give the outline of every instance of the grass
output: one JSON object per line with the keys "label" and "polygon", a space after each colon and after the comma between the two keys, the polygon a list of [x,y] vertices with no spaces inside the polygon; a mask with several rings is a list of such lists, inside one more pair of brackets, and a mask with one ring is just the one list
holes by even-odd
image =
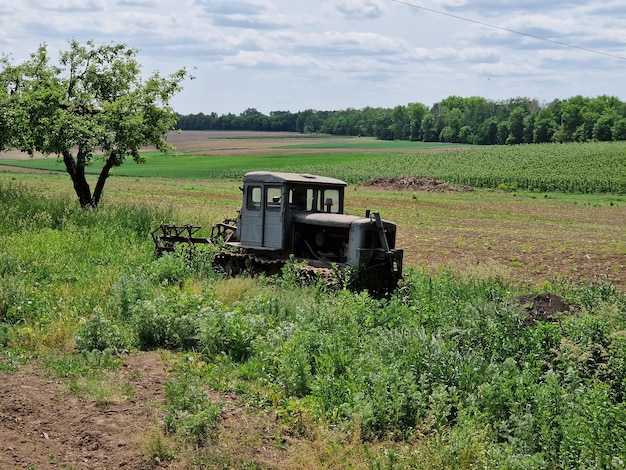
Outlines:
{"label": "grass", "polygon": [[[399,245],[405,248],[405,259],[408,266],[426,266],[430,270],[440,267],[488,260],[507,266],[514,255],[525,267],[517,269],[516,278],[532,287],[560,276],[578,277],[587,270],[586,279],[593,279],[595,275],[606,275],[610,279],[620,279],[620,256],[626,249],[626,243],[621,235],[626,207],[624,196],[605,194],[536,193],[525,191],[510,192],[485,190],[457,193],[419,193],[386,191],[349,186],[346,197],[347,211],[352,214],[362,214],[367,209],[381,212],[384,218],[400,223]],[[158,209],[167,214],[152,227],[146,227],[144,237],[149,243],[149,232],[161,222],[190,223],[203,226],[200,236],[209,236],[212,225],[236,214],[241,204],[241,194],[238,182],[112,177],[107,183],[104,194],[104,206],[129,204]],[[47,194],[57,194],[70,200],[74,199],[66,175],[24,175],[15,173],[5,175],[8,180],[29,186],[35,194],[45,187]],[[569,260],[579,259],[582,250],[581,265]]]}
{"label": "grass", "polygon": [[[329,290],[322,286],[300,286],[291,279],[223,279],[210,270],[210,257],[192,262],[180,254],[154,259],[148,232],[164,218],[190,217],[204,225],[214,217],[209,208],[230,214],[240,203],[240,192],[232,182],[172,181],[137,178],[112,178],[106,189],[106,204],[91,214],[78,209],[66,177],[0,174],[0,271],[0,315],[3,326],[1,362],[13,370],[24,353],[49,357],[48,366],[76,392],[103,404],[133,390],[100,386],[85,379],[92,374],[102,378],[109,362],[103,351],[143,349],[171,350],[174,365],[166,393],[163,426],[150,433],[143,444],[147,456],[158,461],[185,460],[196,466],[259,468],[265,464],[244,445],[225,417],[225,409],[207,401],[206,390],[225,392],[260,414],[273,414],[278,418],[263,428],[254,419],[243,442],[268,448],[289,468],[544,468],[619,467],[626,459],[624,436],[626,384],[626,297],[610,282],[556,278],[544,280],[539,288],[559,294],[579,308],[551,322],[528,323],[524,312],[507,302],[513,296],[531,290],[521,277],[532,259],[553,260],[558,249],[566,258],[578,248],[604,246],[609,255],[623,251],[623,196],[573,195],[494,191],[453,194],[408,194],[349,187],[348,211],[359,212],[366,206],[402,223],[403,242],[422,239],[408,251],[407,283],[391,300],[376,301],[365,294]],[[455,265],[428,270],[420,259],[453,258],[459,253],[497,250],[484,245],[505,233],[504,263],[475,263],[458,257]],[[207,445],[215,441],[227,444],[227,448]],[[524,252],[538,250],[528,259]]]}
{"label": "grass", "polygon": [[[249,171],[270,169],[275,171],[290,170],[294,168],[294,161],[298,161],[306,165],[321,166],[340,166],[346,164],[357,164],[364,161],[384,159],[387,155],[381,154],[351,154],[344,156],[338,161],[336,153],[316,154],[263,155],[245,156],[188,155],[183,153],[176,155],[163,155],[157,152],[149,152],[144,154],[147,164],[138,164],[128,163],[114,170],[113,174],[120,176],[145,177],[158,177],[176,179],[228,179],[237,178],[245,172]],[[0,160],[0,164],[51,171],[65,172],[64,165],[52,157],[40,159],[28,160]],[[98,174],[102,166],[101,162],[97,162],[87,169],[87,173],[93,175]]]}

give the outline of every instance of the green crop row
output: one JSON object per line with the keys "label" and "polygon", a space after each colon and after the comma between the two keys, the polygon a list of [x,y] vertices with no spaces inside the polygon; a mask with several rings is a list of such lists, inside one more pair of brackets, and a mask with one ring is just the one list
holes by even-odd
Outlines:
{"label": "green crop row", "polygon": [[[626,194],[626,142],[577,143],[455,148],[440,148],[436,150],[405,154],[399,153],[337,153],[241,156],[179,155],[175,157],[165,157],[152,153],[146,154],[148,163],[144,165],[127,164],[115,169],[115,174],[122,176],[157,177],[184,179],[240,179],[247,171],[258,170],[291,171],[335,176],[355,185],[376,177],[425,176],[460,184],[483,188],[521,189],[540,192],[597,193]],[[45,159],[13,161],[6,160],[2,163],[63,172],[63,166],[53,158]],[[100,167],[96,164],[87,170],[91,173],[97,173]]]}
{"label": "green crop row", "polygon": [[579,143],[534,145],[473,147],[462,149],[448,149],[432,152],[405,154],[390,154],[383,158],[368,160],[358,164],[337,164],[333,166],[307,165],[297,166],[303,171],[325,174],[330,173],[351,183],[359,183],[375,177],[397,177],[413,175],[429,176],[454,183],[484,188],[496,188],[503,187],[544,192],[603,193],[626,194],[626,143]]}

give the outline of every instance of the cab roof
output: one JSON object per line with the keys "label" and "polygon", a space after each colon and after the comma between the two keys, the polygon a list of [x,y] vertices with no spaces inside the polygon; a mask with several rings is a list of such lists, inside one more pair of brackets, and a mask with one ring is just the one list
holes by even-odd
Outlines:
{"label": "cab roof", "polygon": [[296,183],[311,184],[328,185],[341,186],[345,187],[348,184],[341,180],[333,178],[302,173],[273,172],[263,171],[253,171],[245,174],[244,178],[244,182],[271,183]]}

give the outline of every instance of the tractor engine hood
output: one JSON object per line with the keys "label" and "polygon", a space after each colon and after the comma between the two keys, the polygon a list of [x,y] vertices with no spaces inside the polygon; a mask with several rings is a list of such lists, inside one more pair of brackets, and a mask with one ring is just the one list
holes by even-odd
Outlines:
{"label": "tractor engine hood", "polygon": [[355,224],[360,225],[367,224],[371,224],[374,222],[369,218],[362,217],[344,214],[320,213],[299,213],[294,215],[294,222],[327,227],[341,227],[348,228]]}

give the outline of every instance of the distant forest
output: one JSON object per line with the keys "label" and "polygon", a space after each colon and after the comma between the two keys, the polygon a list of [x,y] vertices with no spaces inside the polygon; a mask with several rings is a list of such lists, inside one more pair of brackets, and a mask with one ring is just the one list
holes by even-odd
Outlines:
{"label": "distant forest", "polygon": [[603,95],[595,98],[577,96],[564,100],[555,100],[543,106],[537,100],[519,97],[501,101],[493,101],[478,97],[465,98],[451,95],[429,108],[421,103],[411,103],[405,106],[399,105],[394,108],[379,108],[349,109],[337,111],[320,111],[310,109],[293,113],[289,111],[273,111],[266,115],[253,108],[247,109],[239,115],[231,114],[220,115],[199,113],[179,116],[178,128],[184,130],[224,130],[283,131],[351,136],[369,136],[384,140],[404,140],[434,142],[450,142],[482,145],[561,142],[611,141],[626,140],[626,104],[615,97]]}

